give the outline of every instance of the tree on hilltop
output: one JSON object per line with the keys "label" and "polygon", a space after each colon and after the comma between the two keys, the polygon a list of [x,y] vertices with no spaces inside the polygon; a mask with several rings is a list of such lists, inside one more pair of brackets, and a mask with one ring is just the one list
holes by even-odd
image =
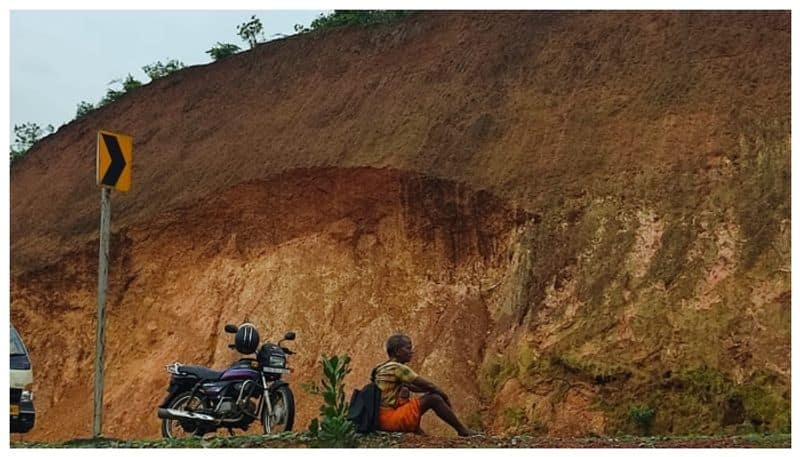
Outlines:
{"label": "tree on hilltop", "polygon": [[33,122],[27,122],[20,125],[14,125],[14,134],[15,138],[13,143],[10,148],[10,160],[12,164],[18,159],[26,154],[34,144],[36,144],[41,138],[54,132],[54,127],[49,124],[44,128]]}
{"label": "tree on hilltop", "polygon": [[263,30],[263,26],[260,20],[253,14],[250,21],[240,24],[237,28],[237,33],[243,41],[247,42],[251,50],[260,42],[258,37],[260,37],[262,42],[264,38]]}

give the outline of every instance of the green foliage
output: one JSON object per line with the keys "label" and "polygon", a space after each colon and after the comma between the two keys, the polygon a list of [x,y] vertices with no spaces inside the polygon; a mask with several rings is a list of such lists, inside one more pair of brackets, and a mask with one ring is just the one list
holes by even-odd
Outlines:
{"label": "green foliage", "polygon": [[210,49],[205,52],[210,55],[213,60],[216,61],[235,54],[239,52],[241,48],[234,44],[217,42],[217,44]]}
{"label": "green foliage", "polygon": [[264,39],[263,30],[263,26],[260,20],[253,14],[250,21],[240,24],[237,28],[237,35],[244,41],[248,43],[251,50],[259,43],[259,38]]}
{"label": "green foliage", "polygon": [[129,73],[126,78],[121,81],[123,91],[129,92],[142,86],[142,83],[134,78]]}
{"label": "green foliage", "polygon": [[392,22],[411,13],[407,11],[371,10],[336,10],[329,14],[322,14],[309,25],[311,26],[307,28],[299,24],[295,25],[295,32],[302,33],[318,30],[353,25],[368,25],[386,23]]}
{"label": "green foliage", "polygon": [[642,434],[649,435],[655,418],[655,409],[649,405],[643,404],[635,404],[630,406],[628,411],[629,417],[637,427]]}
{"label": "green foliage", "polygon": [[185,67],[185,66],[180,60],[172,59],[166,63],[162,63],[160,60],[152,64],[143,66],[142,70],[152,81],[172,74]]}
{"label": "green foliage", "polygon": [[[86,101],[82,101],[78,103],[75,119],[79,119],[96,109],[110,104],[118,100],[126,94],[142,86],[142,82],[136,79],[129,73],[125,78],[113,80],[109,83],[109,87],[104,97],[98,102],[96,106]],[[143,71],[152,81],[172,74],[186,66],[180,61],[175,59],[171,59],[164,63],[160,61],[141,67]],[[112,87],[119,84],[119,88]]]}
{"label": "green foliage", "polygon": [[142,86],[142,83],[134,78],[131,74],[128,74],[125,79],[119,79],[111,81],[108,85],[121,84],[122,88],[120,90],[109,88],[106,94],[98,104],[98,107],[106,106],[120,99],[124,95]]}
{"label": "green foliage", "polygon": [[345,399],[344,379],[350,371],[349,367],[350,359],[349,355],[335,356],[329,358],[324,356],[320,359],[323,369],[322,387],[314,384],[304,386],[304,390],[323,397],[324,402],[320,409],[320,418],[316,418],[311,421],[309,428],[310,433],[314,436],[321,447],[354,447],[357,443],[357,437],[354,425],[347,419],[348,411],[348,406]]}
{"label": "green foliage", "polygon": [[79,119],[85,116],[96,109],[92,103],[84,101],[78,102],[75,119]]}
{"label": "green foliage", "polygon": [[20,125],[14,125],[14,142],[10,148],[10,161],[12,164],[18,159],[27,153],[31,147],[39,141],[43,137],[52,133],[54,129],[53,125],[48,125],[44,128],[33,122],[27,122]]}

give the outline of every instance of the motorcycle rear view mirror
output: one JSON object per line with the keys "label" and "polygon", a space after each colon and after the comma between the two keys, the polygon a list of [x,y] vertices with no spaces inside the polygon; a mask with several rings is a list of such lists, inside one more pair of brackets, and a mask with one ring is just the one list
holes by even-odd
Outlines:
{"label": "motorcycle rear view mirror", "polygon": [[224,331],[227,333],[236,333],[239,327],[233,324],[226,324],[224,328]]}
{"label": "motorcycle rear view mirror", "polygon": [[294,340],[296,336],[294,332],[287,332],[284,337],[285,340],[289,340],[290,341]]}

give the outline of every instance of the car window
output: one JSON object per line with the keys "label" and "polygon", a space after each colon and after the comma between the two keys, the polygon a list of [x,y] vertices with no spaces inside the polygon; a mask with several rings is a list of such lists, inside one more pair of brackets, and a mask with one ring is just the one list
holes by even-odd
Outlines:
{"label": "car window", "polygon": [[10,345],[10,351],[11,355],[24,355],[26,352],[25,347],[22,342],[20,337],[13,325],[10,329],[11,330]]}

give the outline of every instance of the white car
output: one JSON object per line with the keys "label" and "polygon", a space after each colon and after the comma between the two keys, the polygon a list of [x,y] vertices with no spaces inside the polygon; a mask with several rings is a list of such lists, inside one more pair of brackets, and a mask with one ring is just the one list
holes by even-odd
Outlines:
{"label": "white car", "polygon": [[33,402],[33,392],[29,390],[33,380],[33,373],[29,354],[16,329],[11,324],[10,329],[10,428],[12,433],[24,433],[29,431],[33,428],[35,421],[35,412]]}

